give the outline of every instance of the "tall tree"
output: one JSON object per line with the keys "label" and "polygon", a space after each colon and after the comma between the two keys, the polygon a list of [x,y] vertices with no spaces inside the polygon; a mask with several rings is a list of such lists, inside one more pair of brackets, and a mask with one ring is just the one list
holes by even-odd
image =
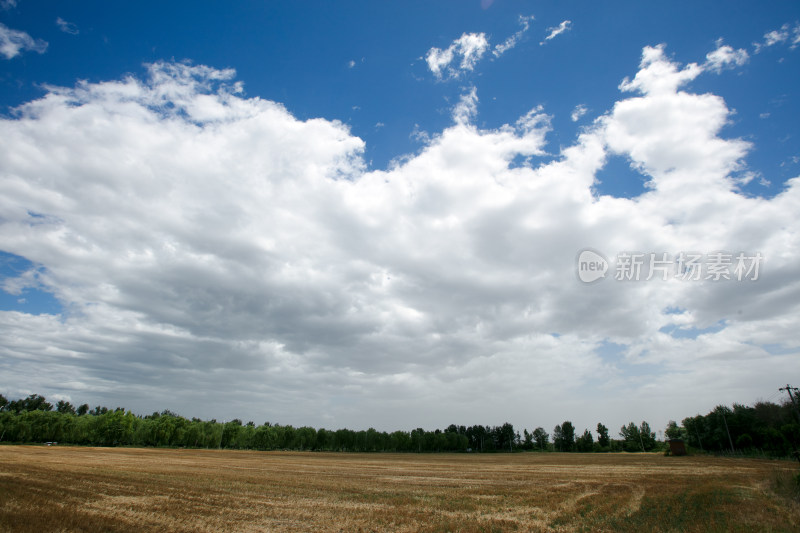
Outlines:
{"label": "tall tree", "polygon": [[576,440],[576,446],[577,451],[582,452],[592,452],[593,448],[594,441],[591,432],[586,428],[583,435]]}
{"label": "tall tree", "polygon": [[495,428],[495,433],[498,443],[498,448],[501,450],[513,451],[513,445],[515,441],[516,434],[512,424],[506,422],[501,426]]}
{"label": "tall tree", "polygon": [[17,412],[24,411],[28,412],[33,411],[51,411],[53,408],[52,404],[46,401],[45,397],[36,394],[32,394],[23,400],[18,400],[15,402],[10,402],[9,405],[16,404],[15,409]]}
{"label": "tall tree", "polygon": [[678,426],[678,424],[674,420],[670,420],[665,430],[665,435],[667,439],[680,439],[684,438],[684,429]]}
{"label": "tall tree", "polygon": [[533,438],[532,434],[527,431],[527,429],[523,429],[523,433],[524,437],[523,442],[522,444],[525,449],[532,449],[533,447]]}
{"label": "tall tree", "polygon": [[549,437],[548,433],[541,427],[537,427],[533,432],[533,439],[538,447],[542,450],[546,450],[548,445]]}
{"label": "tall tree", "polygon": [[56,406],[56,411],[60,413],[69,414],[75,414],[75,409],[69,401],[59,400]]}
{"label": "tall tree", "polygon": [[655,433],[651,431],[648,423],[644,420],[639,427],[631,421],[627,426],[622,426],[620,430],[620,435],[623,441],[623,448],[627,451],[650,451],[656,447]]}
{"label": "tall tree", "polygon": [[575,442],[575,430],[573,425],[570,421],[566,421],[554,428],[553,439],[555,447],[558,451],[569,452],[573,451]]}
{"label": "tall tree", "polygon": [[656,434],[651,430],[649,425],[646,421],[642,421],[639,430],[640,435],[644,444],[645,451],[650,451],[656,448],[657,444],[656,438]]}
{"label": "tall tree", "polygon": [[623,442],[623,447],[625,451],[644,451],[644,447],[640,439],[638,428],[634,422],[630,422],[629,424],[620,428],[620,432],[619,434]]}
{"label": "tall tree", "polygon": [[598,437],[597,441],[600,446],[604,448],[609,446],[610,441],[608,432],[608,428],[601,423],[597,423],[597,429]]}
{"label": "tall tree", "polygon": [[560,452],[563,451],[564,442],[563,441],[563,435],[561,425],[556,425],[553,429],[552,438],[555,450]]}

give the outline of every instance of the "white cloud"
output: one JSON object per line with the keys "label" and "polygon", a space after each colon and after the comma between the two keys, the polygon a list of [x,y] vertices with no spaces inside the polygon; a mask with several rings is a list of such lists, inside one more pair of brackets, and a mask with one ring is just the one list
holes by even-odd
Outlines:
{"label": "white cloud", "polygon": [[476,63],[484,54],[489,46],[485,33],[464,33],[461,37],[455,40],[447,49],[431,48],[428,52],[425,59],[431,72],[438,78],[457,78],[464,72],[473,70]]}
{"label": "white cloud", "polygon": [[678,70],[679,65],[667,60],[664,53],[665,45],[661,44],[655,47],[645,47],[642,54],[642,59],[640,63],[640,69],[632,80],[626,77],[618,87],[622,92],[641,92],[648,95],[665,94],[675,93],[681,86],[694,79],[702,72],[702,68],[695,63],[691,63],[682,69]]}
{"label": "white cloud", "polygon": [[582,104],[578,104],[573,110],[570,116],[572,121],[576,122],[588,112],[588,110],[586,106]]}
{"label": "white cloud", "polygon": [[772,46],[776,44],[784,42],[787,40],[789,35],[788,30],[789,27],[788,24],[782,27],[780,31],[776,30],[769,32],[764,35],[764,46]]}
{"label": "white cloud", "polygon": [[710,52],[706,55],[706,61],[703,67],[719,73],[726,68],[732,68],[743,65],[749,60],[749,56],[745,49],[741,49],[735,50],[731,47],[727,45],[723,45],[722,38],[716,42],[717,47],[714,51]]}
{"label": "white cloud", "polygon": [[473,86],[469,92],[461,96],[460,100],[454,107],[452,115],[453,119],[456,124],[465,125],[469,124],[473,118],[477,115],[477,105],[478,101],[476,88]]}
{"label": "white cloud", "polygon": [[[523,428],[532,423],[549,427],[568,416],[577,426],[590,427],[601,419],[610,427],[645,418],[658,428],[669,418],[749,397],[741,391],[766,390],[796,367],[800,289],[796,266],[800,260],[800,176],[772,199],[746,197],[737,188],[749,143],[720,135],[730,113],[722,98],[686,89],[703,67],[672,62],[661,47],[645,47],[637,74],[621,84],[622,98],[553,160],[546,151],[551,118],[538,106],[513,123],[489,130],[475,126],[479,97],[472,87],[453,108],[453,124],[437,134],[416,133],[423,146],[385,170],[365,171],[363,142],[338,121],[296,119],[279,103],[243,96],[231,70],[162,62],[149,66],[149,77],[48,89],[46,95],[0,120],[0,239],[3,249],[40,265],[35,282],[54,293],[67,309],[63,317],[0,311],[0,386],[13,395],[15,386],[145,411],[169,407],[190,416],[247,418],[331,427],[441,427],[452,422],[491,423],[500,416]],[[609,255],[622,251],[759,251],[766,260],[758,282],[579,282],[574,273],[576,252],[588,245]],[[636,199],[596,195],[593,186],[609,155],[627,157],[650,181],[650,188]],[[704,329],[720,323],[724,327],[688,339],[666,333],[671,327]],[[611,356],[604,347],[611,341],[622,348]]]}
{"label": "white cloud", "polygon": [[68,22],[60,17],[57,17],[56,23],[62,32],[67,33],[73,35],[78,35],[79,31],[76,25],[73,23]]}
{"label": "white cloud", "polygon": [[791,49],[795,49],[800,42],[800,23],[796,23],[792,28],[789,23],[782,25],[780,29],[770,31],[764,34],[762,42],[753,42],[755,53],[759,53],[762,49],[789,42]]}
{"label": "white cloud", "polygon": [[429,143],[431,139],[429,133],[425,131],[420,129],[419,124],[415,123],[414,127],[412,131],[409,136],[409,138],[418,141],[418,142]]}
{"label": "white cloud", "polygon": [[563,33],[572,29],[570,20],[563,20],[558,26],[554,27],[547,28],[548,34],[543,41],[540,42],[540,45],[544,45],[548,41],[553,39],[559,35]]}
{"label": "white cloud", "polygon": [[496,45],[493,51],[493,56],[498,57],[502,55],[502,54],[516,46],[530,27],[530,22],[534,20],[534,16],[525,16],[519,15],[519,24],[523,27],[502,43]]}
{"label": "white cloud", "polygon": [[23,51],[33,51],[42,54],[47,50],[48,43],[40,39],[35,39],[25,32],[9,28],[0,22],[0,54],[4,55],[7,59],[11,59],[17,56]]}
{"label": "white cloud", "polygon": [[[439,79],[457,79],[466,72],[472,71],[477,63],[491,47],[485,33],[464,33],[461,37],[452,42],[448,48],[444,49],[434,47],[429,50],[425,57],[426,62],[431,72]],[[498,57],[516,46],[530,27],[530,22],[534,20],[534,16],[524,16],[520,15],[518,20],[522,28],[509,37],[503,42],[495,46],[492,51],[493,57]]]}
{"label": "white cloud", "polygon": [[363,57],[358,61],[354,60],[350,60],[347,64],[348,68],[352,69],[356,67],[359,63],[363,63],[367,60],[365,59],[367,58]]}

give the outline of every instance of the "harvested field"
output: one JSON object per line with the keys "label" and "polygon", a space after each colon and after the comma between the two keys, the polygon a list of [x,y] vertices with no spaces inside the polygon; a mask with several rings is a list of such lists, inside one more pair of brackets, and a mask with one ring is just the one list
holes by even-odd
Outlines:
{"label": "harvested field", "polygon": [[800,507],[796,501],[773,492],[774,481],[794,474],[798,467],[790,462],[702,457],[667,457],[651,454],[358,454],[9,446],[0,446],[0,531],[186,531],[466,531],[797,531],[800,527]]}

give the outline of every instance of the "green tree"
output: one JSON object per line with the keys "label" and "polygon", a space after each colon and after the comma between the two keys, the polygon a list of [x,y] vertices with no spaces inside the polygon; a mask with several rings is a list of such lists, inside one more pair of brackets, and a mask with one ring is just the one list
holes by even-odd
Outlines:
{"label": "green tree", "polygon": [[400,452],[409,451],[410,443],[410,437],[408,433],[403,431],[397,430],[388,435],[388,451]]}
{"label": "green tree", "polygon": [[642,421],[639,430],[641,436],[644,443],[645,451],[651,451],[657,447],[656,434],[651,430],[649,425],[646,421]]}
{"label": "green tree", "polygon": [[488,444],[490,431],[487,427],[480,425],[475,425],[467,428],[465,433],[469,441],[469,447],[475,450],[483,452]]}
{"label": "green tree", "polygon": [[494,431],[498,449],[503,450],[513,451],[513,447],[516,435],[512,424],[505,422],[502,426],[496,427]]}
{"label": "green tree", "polygon": [[736,447],[741,450],[747,450],[751,448],[753,441],[752,437],[748,434],[743,434],[738,436],[736,442]]}
{"label": "green tree", "polygon": [[176,433],[176,429],[178,425],[176,417],[166,415],[168,416],[159,416],[154,422],[154,437],[156,446],[169,446],[173,445],[173,439]]}
{"label": "green tree", "polygon": [[620,436],[623,442],[623,449],[630,452],[635,451],[644,451],[644,446],[640,436],[639,429],[634,422],[630,422],[627,426],[622,426],[620,430]]}
{"label": "green tree", "polygon": [[656,446],[655,433],[651,431],[648,423],[644,420],[640,426],[636,426],[632,421],[626,426],[621,426],[620,435],[623,441],[623,447],[625,451],[652,451]]}
{"label": "green tree", "polygon": [[532,432],[533,439],[539,449],[543,451],[547,449],[548,444],[549,440],[549,435],[542,427],[538,427]]}
{"label": "green tree", "polygon": [[524,436],[522,444],[523,448],[528,450],[533,449],[534,445],[533,440],[533,435],[526,430],[528,429],[523,429],[523,434]]}
{"label": "green tree", "polygon": [[575,447],[578,452],[592,452],[593,448],[594,441],[591,432],[586,428],[583,435],[576,440]]}
{"label": "green tree", "polygon": [[609,446],[610,441],[608,432],[608,428],[601,423],[598,423],[597,426],[598,439],[597,440],[598,444],[603,448],[605,448]]}
{"label": "green tree", "polygon": [[74,407],[69,401],[59,400],[56,406],[56,410],[58,413],[71,414],[75,414],[76,412]]}
{"label": "green tree", "polygon": [[32,394],[27,397],[28,398],[11,401],[7,401],[6,410],[18,413],[22,412],[37,411],[51,411],[53,407],[42,395]]}
{"label": "green tree", "polygon": [[129,412],[126,413],[120,410],[110,411],[97,417],[96,431],[95,438],[98,443],[107,446],[113,446],[133,443],[133,430],[134,416]]}
{"label": "green tree", "polygon": [[318,450],[330,450],[332,442],[333,435],[329,431],[324,428],[317,429],[316,445]]}
{"label": "green tree", "polygon": [[672,439],[685,439],[685,430],[679,426],[675,421],[671,420],[670,419],[665,430],[665,435],[667,440]]}
{"label": "green tree", "polygon": [[412,451],[420,452],[423,451],[425,444],[425,430],[421,428],[417,428],[412,430],[410,436],[411,443],[411,447]]}
{"label": "green tree", "polygon": [[317,432],[315,428],[304,426],[297,429],[296,434],[296,446],[301,450],[310,450],[316,448],[317,438]]}
{"label": "green tree", "polygon": [[242,427],[242,421],[239,419],[234,419],[224,424],[220,446],[222,448],[234,448],[236,444],[239,433]]}
{"label": "green tree", "polygon": [[556,450],[564,452],[569,452],[573,451],[575,443],[575,430],[573,425],[570,421],[566,421],[555,427],[553,435],[553,440]]}

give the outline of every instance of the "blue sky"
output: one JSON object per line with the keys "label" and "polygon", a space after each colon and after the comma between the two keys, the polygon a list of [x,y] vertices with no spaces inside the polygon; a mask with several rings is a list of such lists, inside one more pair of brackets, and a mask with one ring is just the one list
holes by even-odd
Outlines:
{"label": "blue sky", "polygon": [[[506,421],[531,429],[571,419],[581,429],[648,419],[653,427],[727,403],[767,398],[797,370],[798,235],[796,177],[800,175],[800,8],[792,2],[670,3],[616,2],[253,2],[224,4],[55,2],[4,1],[0,10],[0,200],[0,330],[7,341],[0,348],[0,393],[13,397],[36,392],[80,402],[123,405],[143,413],[167,407],[188,416],[242,418],[331,427],[411,428]],[[761,278],[751,282],[658,281],[581,283],[575,274],[575,254],[588,246],[612,260],[622,251],[763,254]]]}
{"label": "blue sky", "polygon": [[[419,148],[408,135],[417,123],[422,131],[440,131],[449,123],[449,109],[465,86],[477,86],[481,100],[479,126],[494,127],[510,122],[528,110],[532,103],[544,105],[558,123],[550,144],[571,144],[579,127],[607,110],[618,97],[617,85],[638,61],[642,47],[666,42],[670,55],[683,62],[701,61],[718,38],[753,55],[754,42],[763,42],[764,34],[795,22],[799,10],[788,2],[733,2],[722,10],[717,3],[680,2],[654,6],[635,2],[620,3],[613,9],[594,2],[495,2],[484,10],[478,2],[396,2],[378,6],[373,2],[247,2],[201,9],[179,2],[166,5],[123,3],[110,9],[100,3],[22,2],[3,12],[3,23],[48,43],[46,54],[25,53],[4,65],[2,101],[11,107],[42,95],[41,84],[72,86],[76,80],[98,81],[116,79],[126,74],[142,75],[144,63],[171,59],[236,70],[248,94],[281,102],[299,119],[318,117],[341,120],[367,143],[366,158],[377,168],[383,168],[391,159]],[[755,167],[787,179],[795,174],[780,165],[800,151],[798,140],[787,140],[798,112],[797,56],[786,49],[791,42],[767,50],[734,72],[698,79],[693,88],[722,95],[738,113],[726,134],[758,137],[759,149],[748,156]],[[485,33],[493,47],[520,30],[519,16],[534,18],[514,49],[499,58],[483,57],[475,69],[456,80],[436,82],[422,58],[432,46],[445,47],[465,32]],[[539,43],[565,19],[571,28],[543,46]],[[576,105],[586,106],[587,113],[577,125],[569,120]],[[70,24],[68,34],[56,22],[59,18]],[[759,117],[770,112],[769,120]]]}

